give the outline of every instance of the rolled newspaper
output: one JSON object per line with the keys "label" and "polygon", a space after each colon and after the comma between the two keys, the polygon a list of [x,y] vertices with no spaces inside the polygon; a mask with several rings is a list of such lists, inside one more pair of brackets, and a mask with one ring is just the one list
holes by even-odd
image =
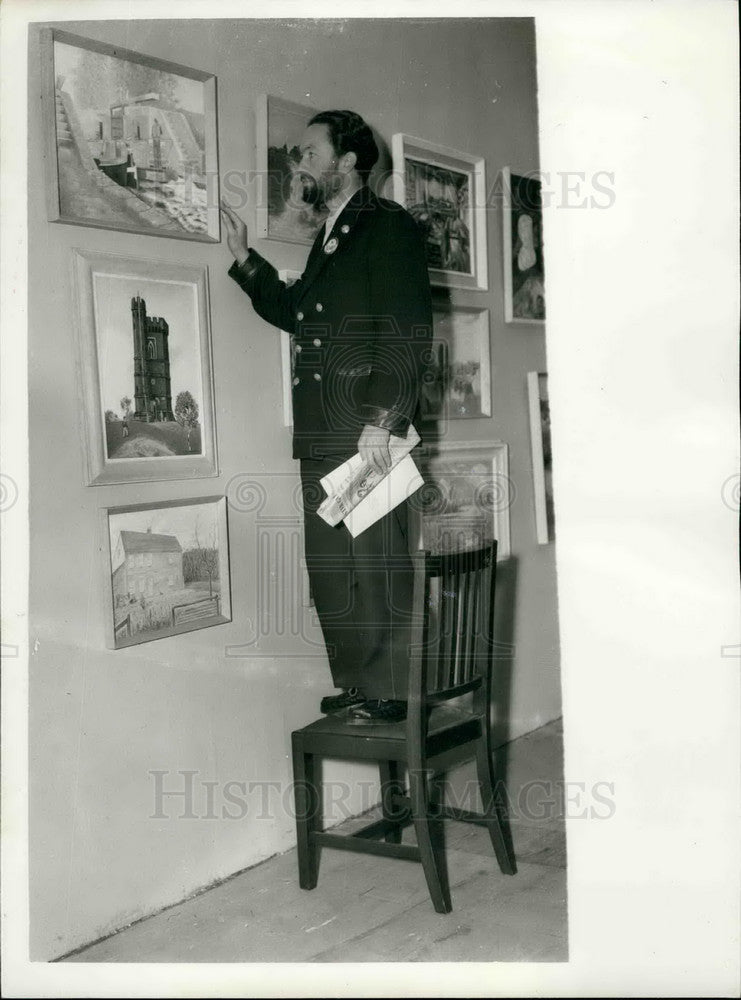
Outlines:
{"label": "rolled newspaper", "polygon": [[[392,462],[389,468],[382,474],[362,460],[358,452],[346,462],[347,474],[333,493],[329,494],[319,507],[317,512],[330,526],[335,526],[345,519],[351,511],[383,481],[389,473],[420,442],[420,436],[411,423],[405,437],[391,435],[389,439],[389,454]],[[327,488],[323,479],[322,484]]]}

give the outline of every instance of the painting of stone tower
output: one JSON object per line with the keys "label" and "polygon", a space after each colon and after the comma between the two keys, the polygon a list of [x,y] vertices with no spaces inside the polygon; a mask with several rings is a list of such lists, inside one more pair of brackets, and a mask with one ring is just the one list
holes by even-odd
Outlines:
{"label": "painting of stone tower", "polygon": [[[214,434],[210,421],[210,358],[206,337],[205,290],[189,279],[191,272],[185,266],[113,256],[105,269],[93,273],[93,313],[99,387],[95,388],[97,420],[105,435],[105,457],[112,462],[148,459],[156,460],[184,456],[205,458],[204,443],[209,446]],[[152,277],[152,270],[160,266],[166,270],[163,278]],[[106,273],[109,268],[123,273]],[[138,465],[144,475],[143,462]]]}
{"label": "painting of stone tower", "polygon": [[147,316],[145,300],[138,295],[131,299],[133,331],[134,363],[134,419],[144,422],[162,422],[175,420],[172,408],[169,345],[169,326],[164,318]]}

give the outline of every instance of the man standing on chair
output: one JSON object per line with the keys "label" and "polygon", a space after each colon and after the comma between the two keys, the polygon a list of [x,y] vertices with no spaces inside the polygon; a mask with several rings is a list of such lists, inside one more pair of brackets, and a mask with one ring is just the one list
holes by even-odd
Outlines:
{"label": "man standing on chair", "polygon": [[255,311],[269,323],[291,333],[295,340],[295,373],[292,396],[294,422],[293,457],[301,461],[306,565],[335,684],[342,692],[322,699],[322,713],[346,711],[350,722],[401,721],[406,715],[409,626],[413,577],[408,551],[406,501],[353,539],[343,523],[331,528],[316,512],[325,495],[320,479],[357,452],[381,472],[389,467],[389,435],[404,436],[418,414],[420,389],[432,335],[431,295],[422,234],[413,217],[398,204],[376,196],[368,185],[369,174],[379,155],[370,127],[353,111],[320,112],[309,121],[301,142],[298,172],[303,202],[330,213],[311,250],[302,277],[288,288],[279,278],[276,269],[249,245],[246,224],[222,201],[228,246],[235,259],[228,273],[250,297]]}

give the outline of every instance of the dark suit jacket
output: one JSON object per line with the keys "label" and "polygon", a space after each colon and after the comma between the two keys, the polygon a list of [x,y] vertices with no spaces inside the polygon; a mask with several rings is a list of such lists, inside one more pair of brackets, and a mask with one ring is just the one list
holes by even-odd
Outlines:
{"label": "dark suit jacket", "polygon": [[276,269],[253,249],[241,266],[235,262],[228,272],[250,297],[256,312],[268,322],[294,335],[295,376],[293,382],[294,458],[330,456],[345,458],[357,452],[357,442],[364,423],[380,426],[403,436],[417,413],[420,386],[432,336],[431,294],[422,235],[416,222],[399,204],[377,197],[366,185],[351,198],[335,223],[326,245],[322,248],[323,226],[316,239],[301,278],[288,288],[279,278]]}

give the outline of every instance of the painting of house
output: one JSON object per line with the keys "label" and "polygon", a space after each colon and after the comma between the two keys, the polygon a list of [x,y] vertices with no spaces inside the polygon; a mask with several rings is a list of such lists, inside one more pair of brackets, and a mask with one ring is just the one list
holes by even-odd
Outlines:
{"label": "painting of house", "polygon": [[228,548],[225,497],[154,503],[107,509],[105,513],[109,547],[111,610],[110,647],[118,648],[230,621],[231,615]]}
{"label": "painting of house", "polygon": [[174,535],[155,534],[149,529],[143,532],[120,531],[114,554],[113,587],[114,601],[120,606],[134,596],[145,595],[151,597],[183,589],[183,553],[181,544]]}

